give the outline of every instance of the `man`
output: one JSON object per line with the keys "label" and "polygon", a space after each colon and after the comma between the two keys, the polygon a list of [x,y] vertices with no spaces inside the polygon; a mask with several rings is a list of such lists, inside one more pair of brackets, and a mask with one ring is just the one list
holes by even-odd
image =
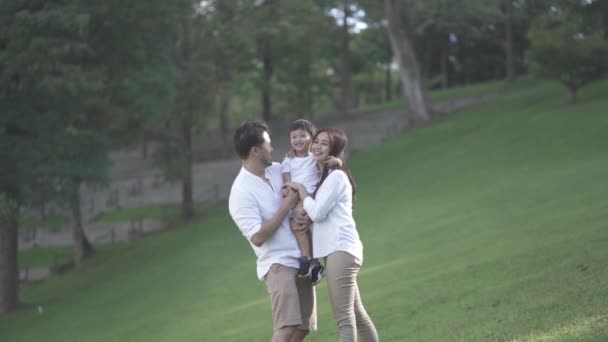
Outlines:
{"label": "man", "polygon": [[257,121],[242,124],[235,132],[234,137],[235,148],[243,162],[242,167],[232,186],[229,201],[229,211],[234,221],[242,233],[250,243],[257,257],[257,274],[259,279],[265,282],[271,301],[274,330],[271,342],[302,342],[310,330],[316,329],[315,293],[310,278],[296,278],[301,254],[294,236],[290,230],[288,219],[289,212],[297,203],[299,199],[298,194],[291,190],[287,191],[284,198],[281,193],[282,185],[282,169],[280,164],[271,162],[272,147],[268,128],[265,123]]}

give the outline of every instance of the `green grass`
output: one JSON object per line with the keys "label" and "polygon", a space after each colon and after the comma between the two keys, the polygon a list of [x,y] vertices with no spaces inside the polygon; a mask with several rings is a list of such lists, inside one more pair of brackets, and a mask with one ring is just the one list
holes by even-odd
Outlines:
{"label": "green grass", "polygon": [[[180,204],[171,203],[169,204],[152,204],[140,207],[120,208],[105,212],[95,218],[93,222],[100,223],[123,222],[135,219],[156,219],[163,220],[167,222],[175,222],[180,220],[181,216],[181,208]],[[205,202],[197,202],[194,204],[195,212],[200,211],[207,212],[207,210],[216,204],[212,201],[207,201]]]}
{"label": "green grass", "polygon": [[29,267],[54,267],[62,265],[71,260],[72,256],[72,247],[37,247],[19,252],[19,267],[23,269]]}
{"label": "green grass", "polygon": [[141,207],[136,207],[115,209],[104,213],[95,218],[93,222],[101,223],[122,222],[140,218],[153,219],[159,219],[171,221],[179,219],[181,213],[179,204],[154,204]]}
{"label": "green grass", "polygon": [[52,229],[61,227],[65,226],[68,222],[68,218],[64,216],[54,215],[43,219],[39,219],[25,216],[20,217],[20,228],[31,229],[48,228]]}
{"label": "green grass", "polygon": [[[608,81],[591,85],[580,94],[580,105],[566,106],[567,93],[558,85],[547,83],[526,84],[510,88],[495,101],[445,117],[437,123],[413,130],[400,138],[355,154],[350,163],[359,186],[354,211],[365,250],[365,261],[358,278],[363,300],[384,341],[608,341],[608,173],[608,114]],[[268,341],[271,331],[269,300],[264,285],[256,280],[253,252],[230,220],[225,203],[221,203],[204,218],[172,230],[153,235],[129,245],[118,245],[102,250],[83,267],[21,290],[25,308],[0,320],[0,341]],[[307,341],[336,341],[337,337],[324,283],[317,287],[320,329]]]}

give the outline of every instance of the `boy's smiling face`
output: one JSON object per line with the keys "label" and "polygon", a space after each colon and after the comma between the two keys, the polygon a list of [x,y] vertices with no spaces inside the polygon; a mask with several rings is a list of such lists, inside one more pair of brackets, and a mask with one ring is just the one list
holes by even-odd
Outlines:
{"label": "boy's smiling face", "polygon": [[290,141],[291,145],[297,156],[304,156],[308,155],[308,153],[312,137],[308,131],[302,129],[298,129],[290,132]]}

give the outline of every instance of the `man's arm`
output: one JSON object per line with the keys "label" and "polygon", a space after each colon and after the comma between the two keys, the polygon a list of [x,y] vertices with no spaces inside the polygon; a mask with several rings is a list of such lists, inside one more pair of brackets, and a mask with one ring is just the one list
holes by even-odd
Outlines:
{"label": "man's arm", "polygon": [[291,182],[291,176],[290,172],[283,172],[282,174],[283,180],[283,184],[290,182]]}
{"label": "man's arm", "polygon": [[299,199],[298,195],[295,191],[289,190],[287,196],[282,199],[282,203],[280,208],[270,220],[263,223],[258,231],[252,236],[250,240],[255,246],[259,247],[261,246],[276,233],[284,219],[286,218],[290,211],[297,203]]}

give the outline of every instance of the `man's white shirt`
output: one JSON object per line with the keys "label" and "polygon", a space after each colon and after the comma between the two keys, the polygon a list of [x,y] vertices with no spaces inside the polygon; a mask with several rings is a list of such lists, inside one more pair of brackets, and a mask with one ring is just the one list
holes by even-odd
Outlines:
{"label": "man's white shirt", "polygon": [[264,278],[273,263],[277,263],[291,267],[298,268],[301,254],[296,241],[290,229],[287,216],[283,221],[276,233],[259,247],[255,246],[251,241],[252,236],[259,231],[263,223],[269,221],[279,210],[281,206],[282,168],[280,163],[274,163],[265,169],[265,175],[272,185],[271,186],[260,178],[242,167],[232,186],[229,198],[229,210],[233,220],[252,247],[257,257],[257,275],[260,280]]}

